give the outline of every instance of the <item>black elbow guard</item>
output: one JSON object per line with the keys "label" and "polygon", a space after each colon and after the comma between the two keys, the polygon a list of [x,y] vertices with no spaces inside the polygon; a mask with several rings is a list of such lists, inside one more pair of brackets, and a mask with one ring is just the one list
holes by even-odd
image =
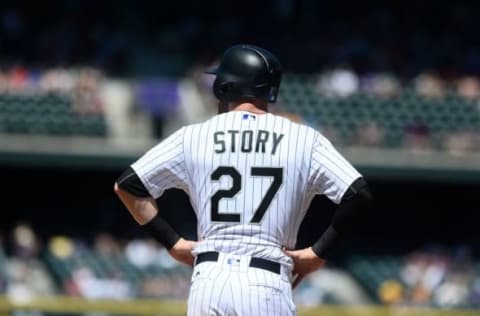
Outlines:
{"label": "black elbow guard", "polygon": [[352,183],[345,193],[342,198],[342,202],[350,200],[354,198],[360,198],[366,201],[371,202],[373,199],[373,197],[366,181],[363,177],[360,177]]}
{"label": "black elbow guard", "polygon": [[344,195],[336,211],[332,220],[332,224],[337,231],[342,233],[350,229],[358,217],[370,208],[373,198],[367,183],[364,178],[359,178],[352,183]]}
{"label": "black elbow guard", "polygon": [[363,178],[359,178],[352,183],[345,193],[340,204],[337,209],[332,220],[332,223],[316,243],[312,247],[313,250],[318,257],[326,259],[331,256],[333,252],[337,249],[345,236],[351,230],[359,215],[369,208],[372,201],[372,196],[367,183]]}
{"label": "black elbow guard", "polygon": [[130,167],[124,171],[117,180],[117,183],[120,188],[130,193],[135,196],[140,197],[149,197],[150,194],[138,176],[133,169]]}

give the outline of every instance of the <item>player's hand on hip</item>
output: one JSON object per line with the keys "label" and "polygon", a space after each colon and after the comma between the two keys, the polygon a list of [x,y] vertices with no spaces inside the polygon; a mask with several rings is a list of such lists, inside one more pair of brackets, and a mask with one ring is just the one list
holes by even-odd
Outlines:
{"label": "player's hand on hip", "polygon": [[317,270],[325,265],[326,261],[323,259],[318,257],[313,251],[311,247],[299,250],[288,250],[284,249],[284,253],[293,259],[294,263],[294,267],[292,272],[293,278],[293,282],[292,287],[295,288],[306,275]]}
{"label": "player's hand on hip", "polygon": [[196,245],[197,243],[198,242],[187,240],[183,239],[185,238],[180,238],[175,244],[169,251],[169,254],[177,261],[186,264],[190,266],[193,266],[194,262],[194,256],[192,255],[192,251]]}

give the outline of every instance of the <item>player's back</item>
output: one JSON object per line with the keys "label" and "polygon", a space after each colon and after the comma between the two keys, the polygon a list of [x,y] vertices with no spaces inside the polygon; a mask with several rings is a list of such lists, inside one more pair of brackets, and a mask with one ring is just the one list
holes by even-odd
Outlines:
{"label": "player's back", "polygon": [[312,129],[272,114],[262,114],[258,115],[242,111],[234,111],[217,115],[206,122],[186,127],[184,133],[185,162],[189,179],[188,192],[198,220],[198,235],[200,242],[195,252],[215,251],[256,256],[286,263],[290,260],[281,251],[281,246],[294,247],[299,226],[314,194],[308,187],[312,148],[314,143],[320,134]]}

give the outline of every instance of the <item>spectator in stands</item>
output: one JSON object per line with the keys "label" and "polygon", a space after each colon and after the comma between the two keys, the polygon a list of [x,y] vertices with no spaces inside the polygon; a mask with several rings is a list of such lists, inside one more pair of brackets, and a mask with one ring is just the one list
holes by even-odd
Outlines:
{"label": "spectator in stands", "polygon": [[208,66],[202,65],[193,66],[189,75],[178,82],[178,104],[179,108],[178,110],[181,121],[185,124],[197,123],[204,120],[208,119],[218,111],[217,106],[217,101],[211,93],[214,79],[214,77],[205,73],[205,69],[213,67],[213,65]]}
{"label": "spectator in stands", "polygon": [[115,299],[122,299],[131,298],[133,294],[131,284],[119,278],[98,278],[89,267],[84,266],[76,269],[73,273],[72,279],[77,288],[80,295],[86,298],[98,299],[102,298]]}
{"label": "spectator in stands", "polygon": [[446,274],[447,264],[446,258],[423,253],[414,253],[408,257],[405,265],[401,272],[401,276],[403,281],[408,287],[409,296],[407,298],[407,303],[411,303],[417,305],[428,305],[432,297],[433,290],[438,286],[445,275]]}
{"label": "spectator in stands", "polygon": [[128,242],[125,248],[125,255],[128,261],[135,266],[140,268],[144,268],[148,266],[153,264],[155,259],[157,255],[157,248],[153,240],[135,239]]}
{"label": "spectator in stands", "polygon": [[392,305],[398,304],[403,302],[404,298],[404,288],[401,283],[396,280],[387,280],[382,282],[379,288],[378,292],[378,296],[383,304]]}
{"label": "spectator in stands", "polygon": [[122,251],[119,245],[110,233],[103,232],[96,235],[94,242],[94,246],[93,248],[95,252],[104,257],[109,258],[116,257],[122,254]]}
{"label": "spectator in stands", "polygon": [[407,148],[416,151],[420,152],[432,148],[431,139],[431,134],[429,126],[423,122],[424,121],[417,117],[410,123],[405,126],[403,144]]}
{"label": "spectator in stands", "polygon": [[180,99],[178,81],[165,78],[157,78],[155,79],[149,79],[139,80],[136,85],[135,89],[136,103],[140,108],[151,115],[153,123],[153,132],[155,138],[162,138],[164,131],[166,118],[178,113],[178,106]]}
{"label": "spectator in stands", "polygon": [[31,86],[30,75],[28,69],[25,67],[20,65],[16,65],[9,70],[7,80],[8,78],[8,91],[15,93],[21,93],[30,90]]}
{"label": "spectator in stands", "polygon": [[102,113],[102,107],[99,88],[103,77],[99,70],[88,67],[84,67],[79,70],[77,79],[73,88],[74,110],[80,114],[97,114]]}
{"label": "spectator in stands", "polygon": [[392,98],[398,95],[401,90],[401,86],[399,80],[393,75],[389,73],[371,73],[371,74],[361,77],[360,81],[361,83],[361,91],[367,94],[377,98],[386,99]]}
{"label": "spectator in stands", "polygon": [[473,278],[471,282],[471,291],[469,295],[469,300],[473,306],[480,306],[480,275],[477,273]]}
{"label": "spectator in stands", "polygon": [[190,282],[189,278],[177,273],[172,273],[164,275],[159,275],[155,277],[149,278],[144,279],[140,286],[140,296],[144,297],[157,298],[180,299],[184,299],[188,294],[190,286]]}
{"label": "spectator in stands", "polygon": [[408,256],[400,274],[401,280],[405,284],[407,296],[405,298],[405,303],[425,306],[456,307],[464,306],[474,304],[475,294],[474,270],[469,249],[461,246],[457,251],[456,255],[452,255],[439,250],[417,252]]}
{"label": "spectator in stands", "polygon": [[72,94],[75,83],[76,80],[72,70],[66,69],[62,67],[57,67],[44,71],[39,80],[39,88],[41,92],[48,93],[54,93],[68,95]]}
{"label": "spectator in stands", "polygon": [[36,257],[40,249],[40,243],[37,237],[33,231],[31,226],[25,223],[20,223],[13,229],[11,239],[12,249],[12,253],[14,257],[27,259]]}
{"label": "spectator in stands", "polygon": [[461,96],[469,100],[478,100],[480,97],[480,82],[476,77],[470,76],[466,76],[468,77],[463,77],[459,79],[456,83],[457,93]]}
{"label": "spectator in stands", "polygon": [[317,90],[322,96],[333,97],[347,97],[359,91],[359,79],[356,73],[348,67],[344,66],[345,67],[339,67],[330,71],[323,73],[320,78],[316,85]]}
{"label": "spectator in stands", "polygon": [[65,259],[69,258],[75,254],[75,247],[74,243],[69,237],[63,236],[55,236],[51,238],[50,239],[48,243],[48,249],[53,255],[62,260]]}
{"label": "spectator in stands", "polygon": [[7,294],[18,300],[24,300],[29,299],[34,296],[52,294],[55,290],[51,279],[42,263],[38,258],[39,251],[41,246],[39,241],[29,224],[22,223],[17,225],[12,232],[11,245],[12,243],[12,255],[8,261],[7,270],[9,280],[7,290]]}
{"label": "spectator in stands", "polygon": [[443,98],[446,90],[444,81],[438,76],[430,72],[426,72],[419,75],[413,80],[415,92],[419,95],[427,99],[433,100],[437,100]]}
{"label": "spectator in stands", "polygon": [[354,142],[357,145],[365,146],[370,147],[379,147],[382,145],[384,137],[384,131],[377,123],[373,121],[369,121],[357,129],[356,136]]}
{"label": "spectator in stands", "polygon": [[432,300],[435,305],[443,307],[457,307],[466,305],[468,302],[469,291],[468,286],[468,281],[465,276],[460,274],[461,275],[451,275],[441,284],[434,291]]}
{"label": "spectator in stands", "polygon": [[453,132],[444,136],[443,143],[443,147],[446,151],[452,155],[460,157],[467,155],[476,149],[477,149],[476,138],[476,133],[469,131],[465,130],[463,131]]}

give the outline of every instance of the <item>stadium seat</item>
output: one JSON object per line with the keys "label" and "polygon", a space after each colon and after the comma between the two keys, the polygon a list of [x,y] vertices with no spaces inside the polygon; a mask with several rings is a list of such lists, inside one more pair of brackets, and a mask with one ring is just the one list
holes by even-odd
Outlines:
{"label": "stadium seat", "polygon": [[279,96],[279,101],[287,111],[300,115],[309,124],[316,126],[327,124],[332,126],[338,133],[341,143],[351,143],[354,135],[354,130],[366,122],[373,122],[384,129],[385,137],[382,145],[389,147],[402,146],[406,127],[416,122],[420,122],[428,127],[430,136],[434,146],[441,147],[442,139],[450,133],[461,131],[473,131],[480,132],[480,114],[477,103],[458,96],[454,91],[450,91],[441,99],[430,100],[416,94],[412,87],[407,86],[400,92],[398,96],[386,99],[360,93],[355,94],[345,97],[325,96],[315,90],[315,82],[319,76],[304,74],[298,75],[286,74]]}
{"label": "stadium seat", "polygon": [[71,135],[94,136],[106,136],[106,124],[102,114],[82,114],[76,113],[73,109],[73,101],[69,96],[51,94],[43,95],[25,95],[3,94],[0,97],[0,132],[23,134],[48,135]]}

